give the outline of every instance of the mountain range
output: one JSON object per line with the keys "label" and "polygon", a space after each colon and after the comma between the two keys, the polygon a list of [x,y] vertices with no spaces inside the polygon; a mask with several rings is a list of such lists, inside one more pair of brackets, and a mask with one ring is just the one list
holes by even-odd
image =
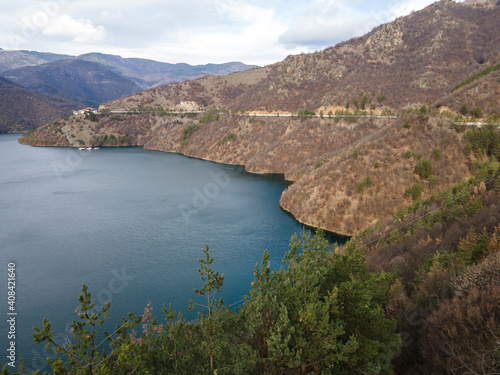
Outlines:
{"label": "mountain range", "polygon": [[97,106],[101,103],[139,92],[141,88],[132,81],[114,73],[102,65],[79,59],[70,58],[34,66],[29,66],[0,73],[5,77],[23,87],[33,91],[48,93],[72,100],[86,106],[92,105]]}
{"label": "mountain range", "polygon": [[[94,53],[74,57],[67,55],[29,51],[12,51],[0,50],[0,75],[8,80],[9,84],[2,90],[1,101],[11,103],[11,98],[16,97],[17,101],[7,112],[3,112],[0,127],[0,132],[11,131],[29,130],[45,124],[39,121],[52,121],[73,109],[84,106],[97,106],[101,103],[139,92],[146,88],[174,81],[178,82],[207,75],[226,74],[247,70],[255,67],[236,62],[223,64],[211,64],[196,66],[185,64],[171,64],[143,59],[127,59],[117,56]],[[51,109],[45,112],[56,116],[30,116],[34,111],[16,112],[16,108],[25,108],[35,96],[39,102],[49,99],[44,106]],[[58,96],[60,99],[32,94],[18,95],[20,87],[36,92]],[[74,102],[72,106],[67,105],[70,100]],[[25,97],[28,103],[22,102]]]}
{"label": "mountain range", "polygon": [[203,76],[214,75],[224,75],[243,71],[258,67],[255,65],[247,65],[240,62],[231,62],[219,64],[192,65],[184,63],[173,64],[138,58],[122,58],[121,56],[98,53],[90,53],[77,56],[38,52],[34,51],[9,51],[0,49],[0,74],[21,68],[38,66],[44,64],[56,62],[65,59],[77,59],[99,64],[103,66],[123,78],[131,80],[143,89],[168,84],[174,82],[181,82],[190,79],[195,79]]}

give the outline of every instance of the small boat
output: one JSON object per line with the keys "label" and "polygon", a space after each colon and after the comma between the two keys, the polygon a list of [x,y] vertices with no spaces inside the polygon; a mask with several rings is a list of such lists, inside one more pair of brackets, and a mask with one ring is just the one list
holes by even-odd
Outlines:
{"label": "small boat", "polygon": [[86,148],[80,147],[79,150],[81,151],[86,150]]}

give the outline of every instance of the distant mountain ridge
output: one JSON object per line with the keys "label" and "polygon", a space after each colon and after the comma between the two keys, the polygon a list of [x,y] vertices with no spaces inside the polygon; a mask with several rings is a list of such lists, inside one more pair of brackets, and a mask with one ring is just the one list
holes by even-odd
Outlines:
{"label": "distant mountain ridge", "polygon": [[49,53],[32,51],[20,50],[12,51],[0,49],[0,73],[6,71],[21,68],[28,66],[32,66],[39,65],[47,63],[73,57],[69,55]]}
{"label": "distant mountain ridge", "polygon": [[120,56],[98,53],[91,53],[78,56],[81,59],[101,64],[117,74],[132,80],[145,89],[152,87],[160,86],[176,82],[181,82],[190,79],[195,79],[203,76],[222,75],[245,71],[257,67],[256,65],[247,65],[240,62],[232,62],[220,64],[209,64],[192,66],[192,65],[184,63],[173,64],[160,62],[152,60],[136,58],[123,58]]}
{"label": "distant mountain ridge", "polygon": [[223,75],[239,72],[259,67],[255,65],[249,65],[239,62],[231,62],[220,64],[191,65],[184,63],[173,64],[138,58],[124,58],[120,56],[100,53],[89,53],[78,56],[65,55],[32,51],[14,51],[0,50],[0,74],[6,71],[32,66],[55,62],[64,59],[78,59],[100,64],[116,74],[124,78],[132,80],[143,89],[159,86],[175,82],[181,82],[186,80],[193,79],[208,75]]}
{"label": "distant mountain ridge", "polygon": [[139,92],[141,88],[132,81],[124,78],[110,71],[102,65],[75,58],[69,58],[39,65],[25,67],[1,73],[4,77],[30,90],[57,95],[87,105],[95,105]]}

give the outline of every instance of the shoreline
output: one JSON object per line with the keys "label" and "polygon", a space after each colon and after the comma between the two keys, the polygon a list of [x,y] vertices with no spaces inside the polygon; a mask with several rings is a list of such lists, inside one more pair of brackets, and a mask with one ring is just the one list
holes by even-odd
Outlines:
{"label": "shoreline", "polygon": [[[128,145],[124,146],[102,146],[101,149],[112,149],[128,147],[142,147],[144,150],[149,151],[180,155],[188,158],[229,166],[243,168],[245,172],[251,174],[263,177],[268,176],[273,176],[279,178],[290,186],[296,181],[286,179],[284,173],[253,172],[247,169],[245,165],[237,164],[224,163],[201,157],[191,156],[178,151],[170,151],[160,150],[152,148],[148,148],[143,145]],[[326,233],[327,237],[339,239],[341,241],[337,241],[344,243],[352,237],[341,233],[331,231],[325,228],[320,228]],[[281,209],[288,215],[292,217],[305,228],[311,230],[317,229],[317,224],[315,225],[299,220],[293,213],[286,209],[279,203]],[[69,145],[65,146],[47,145],[31,145],[26,143],[22,143],[18,141],[19,144],[33,147],[52,147],[73,149],[78,152],[78,147]],[[17,134],[25,134],[23,133],[14,133]]]}

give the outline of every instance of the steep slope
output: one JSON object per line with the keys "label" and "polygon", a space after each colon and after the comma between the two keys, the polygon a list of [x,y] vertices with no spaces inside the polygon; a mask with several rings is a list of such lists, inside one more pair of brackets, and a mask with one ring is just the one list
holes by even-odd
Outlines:
{"label": "steep slope", "polygon": [[258,67],[252,65],[248,65],[238,62],[232,62],[221,64],[210,64],[194,66],[184,63],[174,64],[164,63],[152,60],[133,58],[123,58],[119,56],[97,53],[88,53],[77,57],[84,60],[101,64],[110,70],[124,77],[132,80],[144,89],[156,86],[165,85],[174,82],[181,82],[190,79],[195,79],[203,76],[224,75],[247,70]]}
{"label": "steep slope", "polygon": [[2,73],[3,76],[28,89],[60,96],[84,103],[100,103],[115,99],[138,92],[141,90],[135,83],[120,76],[110,71],[101,65],[77,59],[65,59],[50,63],[7,71]]}
{"label": "steep slope", "polygon": [[27,131],[42,126],[48,122],[56,120],[70,113],[74,106],[74,102],[50,95],[33,92],[23,88],[8,80],[0,77],[0,133]]}
{"label": "steep slope", "polygon": [[449,90],[469,76],[490,65],[500,63],[500,6],[483,8],[442,0],[421,11],[376,28],[365,36],[351,40],[319,53],[289,57],[276,66],[268,77],[235,100],[233,106],[249,109],[261,108],[270,111],[285,109],[292,111],[303,109],[315,110],[321,107],[343,106],[350,101],[353,108],[353,99],[361,92],[382,94],[386,99],[381,103],[393,108],[401,108],[407,105],[433,103]]}

